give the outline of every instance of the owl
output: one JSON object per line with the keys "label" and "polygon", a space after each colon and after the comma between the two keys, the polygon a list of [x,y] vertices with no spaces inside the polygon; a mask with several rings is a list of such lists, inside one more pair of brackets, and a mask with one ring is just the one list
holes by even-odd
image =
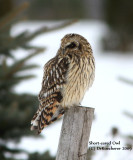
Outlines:
{"label": "owl", "polygon": [[94,80],[95,70],[95,63],[92,50],[90,45],[88,41],[82,36],[77,34],[67,34],[62,38],[60,47],[57,52],[56,56],[47,62],[44,67],[44,72],[41,91],[40,92],[38,97],[39,101],[39,108],[33,117],[32,121],[31,122],[31,130],[37,130],[40,134],[44,127],[45,127],[61,117],[64,114],[65,110],[70,108],[71,107],[80,105],[81,102],[85,94],[85,93],[91,86]]}

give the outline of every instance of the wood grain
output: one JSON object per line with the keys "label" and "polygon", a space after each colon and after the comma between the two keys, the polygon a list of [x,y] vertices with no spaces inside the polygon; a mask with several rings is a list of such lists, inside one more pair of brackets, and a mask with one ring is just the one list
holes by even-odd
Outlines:
{"label": "wood grain", "polygon": [[85,107],[79,106],[75,106],[77,107],[72,107],[66,111],[64,117],[61,132],[58,148],[56,159],[57,160],[86,160],[88,144],[91,128],[93,118],[94,114],[94,108]]}

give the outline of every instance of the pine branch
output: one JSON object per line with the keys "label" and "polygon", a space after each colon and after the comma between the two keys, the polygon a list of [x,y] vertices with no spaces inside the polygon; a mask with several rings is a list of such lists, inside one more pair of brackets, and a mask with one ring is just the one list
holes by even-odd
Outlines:
{"label": "pine branch", "polygon": [[26,65],[22,66],[19,70],[19,72],[32,69],[39,68],[41,66],[33,64],[32,64],[30,65]]}
{"label": "pine branch", "polygon": [[29,3],[27,2],[25,2],[17,8],[12,11],[13,12],[8,13],[8,15],[3,18],[0,22],[0,31],[4,28],[11,24],[16,18],[16,16],[17,18],[19,14],[23,12],[21,11],[24,11],[29,5]]}
{"label": "pine branch", "polygon": [[65,27],[69,26],[77,22],[77,20],[72,20],[70,21],[71,20],[67,21],[61,24],[51,28],[45,27],[43,27],[35,32],[35,33],[27,37],[27,41],[29,41],[34,38],[38,35],[42,33],[45,33],[53,31],[64,28]]}
{"label": "pine branch", "polygon": [[4,150],[4,152],[17,153],[22,153],[20,152],[29,153],[27,151],[20,149],[14,149],[10,148],[5,145],[0,144],[0,151],[3,152]]}
{"label": "pine branch", "polygon": [[124,77],[119,76],[118,79],[119,80],[125,83],[133,86],[133,80],[128,79]]}
{"label": "pine branch", "polygon": [[[4,61],[3,66],[3,78],[4,80],[9,79],[15,75],[15,74],[21,70],[22,72],[23,68],[26,69],[26,67],[24,67],[24,66],[27,60],[28,61],[30,59],[43,51],[45,50],[43,49],[38,49],[38,50],[34,52],[22,59],[18,61],[11,66],[6,67],[8,66],[4,64],[6,63]],[[26,79],[28,78],[27,76]],[[32,75],[31,77],[33,77]],[[34,66],[35,68],[35,65]],[[33,69],[33,66],[32,67]],[[19,78],[20,80],[20,77]],[[24,77],[23,78],[24,80]]]}
{"label": "pine branch", "polygon": [[37,77],[36,76],[31,74],[30,75],[18,76],[12,78],[14,82],[15,80],[17,84],[19,81],[26,80],[33,78]]}
{"label": "pine branch", "polygon": [[41,33],[41,31],[36,34],[35,33],[31,34],[30,34],[26,31],[23,32],[15,37],[10,37],[10,36],[2,41],[1,40],[0,51],[1,55],[3,52],[4,56],[6,52],[12,50],[10,49],[15,49],[19,47],[21,47],[27,49],[35,49],[39,50],[40,49],[45,49],[43,48],[34,46],[34,47],[27,44],[30,40],[32,40],[33,37],[34,39],[37,35],[42,33],[43,31]]}
{"label": "pine branch", "polygon": [[126,111],[124,113],[125,115],[133,120],[133,113],[130,113]]}
{"label": "pine branch", "polygon": [[31,74],[29,75],[25,75],[21,76],[20,74],[20,76],[16,75],[18,76],[14,76],[7,78],[7,77],[4,79],[0,81],[0,87],[2,93],[2,90],[6,91],[7,93],[10,89],[11,91],[11,87],[12,88],[22,81],[24,80],[28,80],[37,77],[35,75]]}

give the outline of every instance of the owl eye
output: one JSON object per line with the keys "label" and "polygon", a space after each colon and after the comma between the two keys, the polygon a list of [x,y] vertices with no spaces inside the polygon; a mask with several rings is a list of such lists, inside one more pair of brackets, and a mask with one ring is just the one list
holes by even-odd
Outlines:
{"label": "owl eye", "polygon": [[66,47],[71,48],[75,48],[76,46],[77,45],[73,42]]}

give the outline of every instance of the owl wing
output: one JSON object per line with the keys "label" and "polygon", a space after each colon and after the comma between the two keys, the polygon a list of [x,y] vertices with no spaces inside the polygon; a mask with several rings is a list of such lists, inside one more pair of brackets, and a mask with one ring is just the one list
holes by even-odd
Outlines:
{"label": "owl wing", "polygon": [[50,124],[53,121],[59,118],[64,112],[63,108],[60,105],[61,100],[62,102],[63,97],[62,93],[63,87],[66,82],[66,76],[69,66],[70,63],[68,58],[66,57],[62,58],[58,58],[56,55],[56,57],[47,62],[45,66],[44,67],[44,74],[42,84],[42,88],[38,97],[39,99],[39,108],[35,115],[34,116],[31,122],[32,126],[31,125],[31,130],[37,129],[38,131],[39,134],[45,126]]}

